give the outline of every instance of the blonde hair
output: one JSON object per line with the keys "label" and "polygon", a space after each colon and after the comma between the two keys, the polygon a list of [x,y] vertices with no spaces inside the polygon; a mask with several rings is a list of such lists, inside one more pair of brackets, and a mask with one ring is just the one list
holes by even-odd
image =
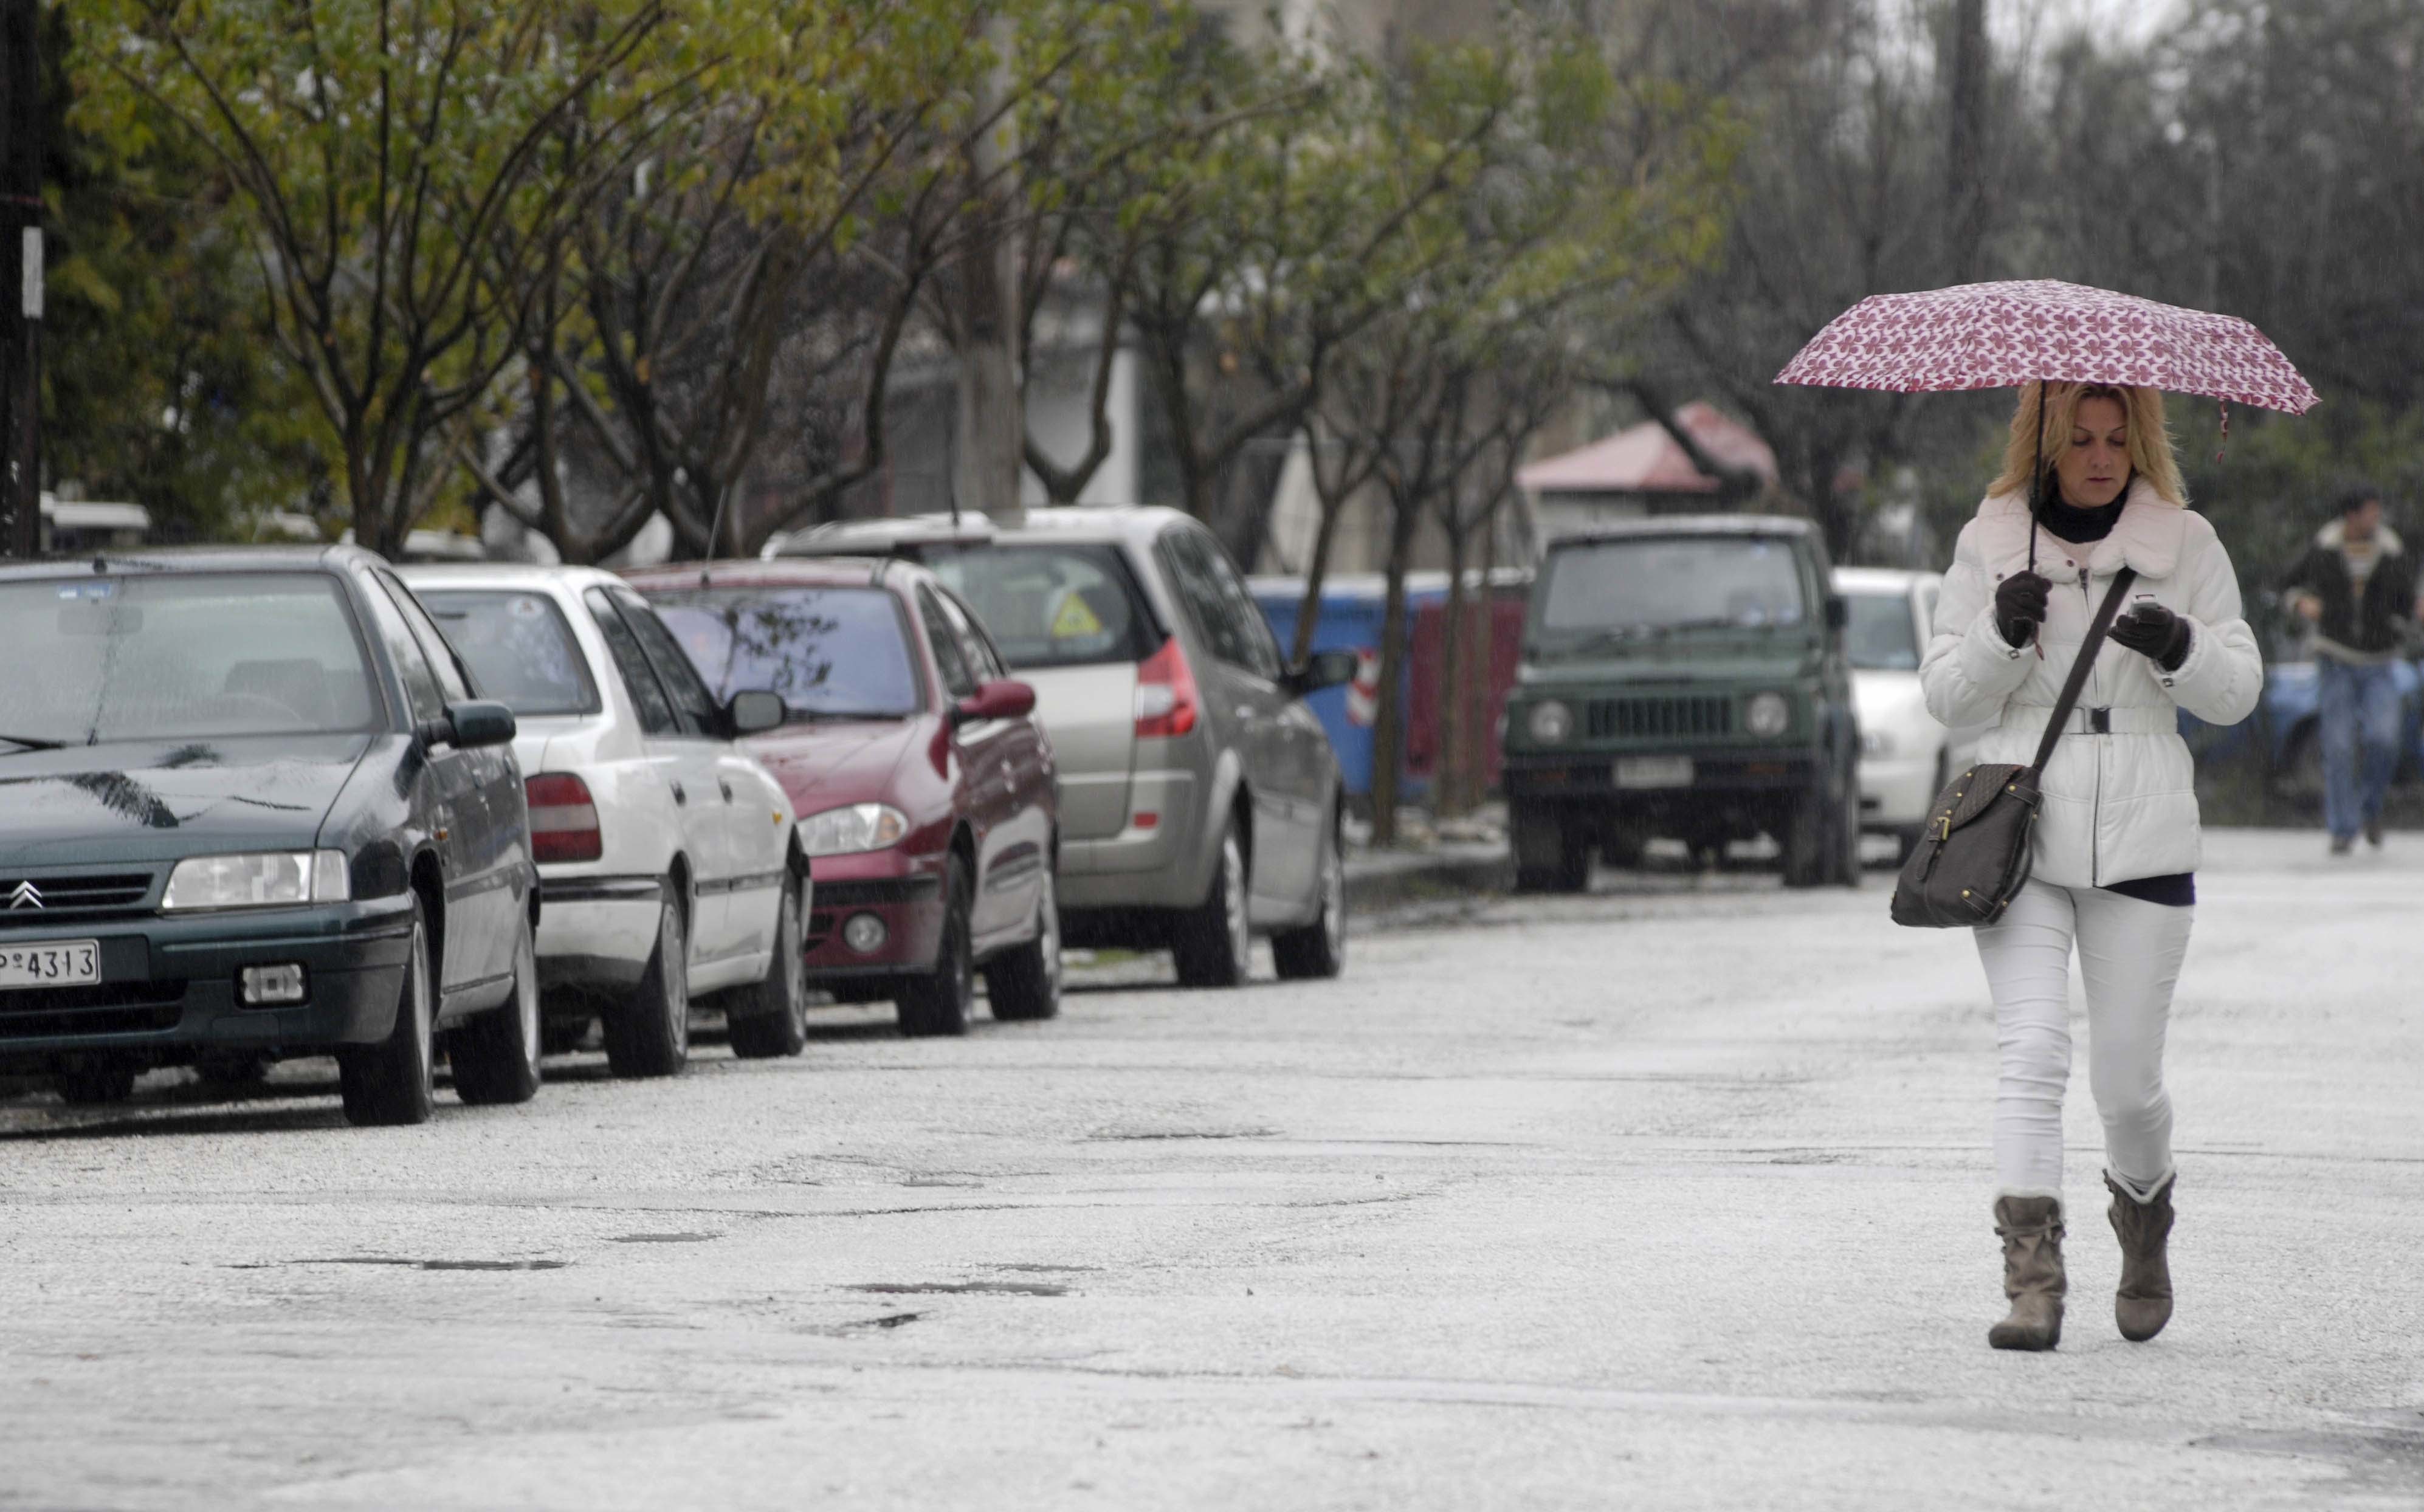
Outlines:
{"label": "blonde hair", "polygon": [[2109,398],[2122,405],[2127,421],[2129,455],[2136,475],[2147,482],[2166,503],[2185,507],[2188,496],[2174,452],[2161,391],[2151,387],[2039,382],[2023,385],[2012,423],[2002,471],[1990,487],[1990,495],[2029,492],[2031,465],[2038,454],[2037,423],[2050,388],[2050,423],[2044,432],[2042,457],[2044,472],[2049,477],[2068,449],[2078,406],[2087,398]]}

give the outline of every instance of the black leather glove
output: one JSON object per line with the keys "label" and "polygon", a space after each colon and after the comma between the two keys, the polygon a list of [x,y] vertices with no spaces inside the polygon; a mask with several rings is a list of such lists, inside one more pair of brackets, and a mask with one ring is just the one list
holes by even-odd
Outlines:
{"label": "black leather glove", "polygon": [[2048,613],[2050,582],[2047,578],[2028,570],[2004,578],[1997,587],[1994,599],[1996,624],[2006,644],[2016,648],[2028,645]]}
{"label": "black leather glove", "polygon": [[2170,609],[2147,599],[2135,606],[2130,613],[2118,616],[2109,633],[2110,640],[2153,660],[2166,672],[2177,672],[2189,655],[2193,637],[2189,624]]}

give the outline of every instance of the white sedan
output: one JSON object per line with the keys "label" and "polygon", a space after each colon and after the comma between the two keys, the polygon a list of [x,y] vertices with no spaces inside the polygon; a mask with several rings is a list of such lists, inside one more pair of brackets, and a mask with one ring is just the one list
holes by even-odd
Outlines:
{"label": "white sedan", "polygon": [[708,691],[657,614],[617,577],[586,567],[428,565],[402,570],[487,695],[514,708],[542,902],[536,948],[550,1044],[566,1048],[599,1019],[611,1069],[620,1076],[671,1075],[686,1063],[692,998],[721,991],[734,1053],[746,1058],[798,1054],[805,1039],[805,922],[810,881],[785,789],[733,740],[783,723],[784,704],[773,692],[744,692],[721,704]]}
{"label": "white sedan", "polygon": [[1834,588],[1847,602],[1846,645],[1852,665],[1861,748],[1858,770],[1863,831],[1894,836],[1906,857],[1917,841],[1935,796],[1976,743],[1979,730],[1947,730],[1927,709],[1918,673],[1929,637],[1942,578],[1935,572],[1844,567],[1834,569]]}

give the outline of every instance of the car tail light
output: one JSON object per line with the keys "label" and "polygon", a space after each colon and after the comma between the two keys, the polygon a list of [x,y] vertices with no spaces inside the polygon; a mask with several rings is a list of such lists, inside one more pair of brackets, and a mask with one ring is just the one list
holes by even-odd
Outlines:
{"label": "car tail light", "polygon": [[540,863],[595,861],[602,857],[602,837],[598,812],[589,789],[579,776],[567,773],[543,773],[527,778],[525,785],[534,860]]}
{"label": "car tail light", "polygon": [[1172,635],[1160,648],[1138,666],[1135,698],[1136,738],[1166,738],[1183,736],[1195,729],[1200,705],[1197,686],[1177,635]]}

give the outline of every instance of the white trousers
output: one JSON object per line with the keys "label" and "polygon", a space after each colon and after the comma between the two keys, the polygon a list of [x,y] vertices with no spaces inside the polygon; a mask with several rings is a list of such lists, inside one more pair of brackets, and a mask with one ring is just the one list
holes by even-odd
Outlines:
{"label": "white trousers", "polygon": [[2091,1087],[2105,1131],[2108,1170],[2139,1200],[2146,1201],[2172,1172],[2172,1108],[2161,1074],[2167,1021],[2193,924],[2193,908],[2165,906],[2095,888],[2069,888],[2032,880],[1996,925],[1974,931],[1996,1008],[2000,1067],[1992,1141],[2000,1192],[2060,1197],[2064,1171],[2063,1101],[2070,1069],[2069,963],[2076,940],[2087,1006]]}

